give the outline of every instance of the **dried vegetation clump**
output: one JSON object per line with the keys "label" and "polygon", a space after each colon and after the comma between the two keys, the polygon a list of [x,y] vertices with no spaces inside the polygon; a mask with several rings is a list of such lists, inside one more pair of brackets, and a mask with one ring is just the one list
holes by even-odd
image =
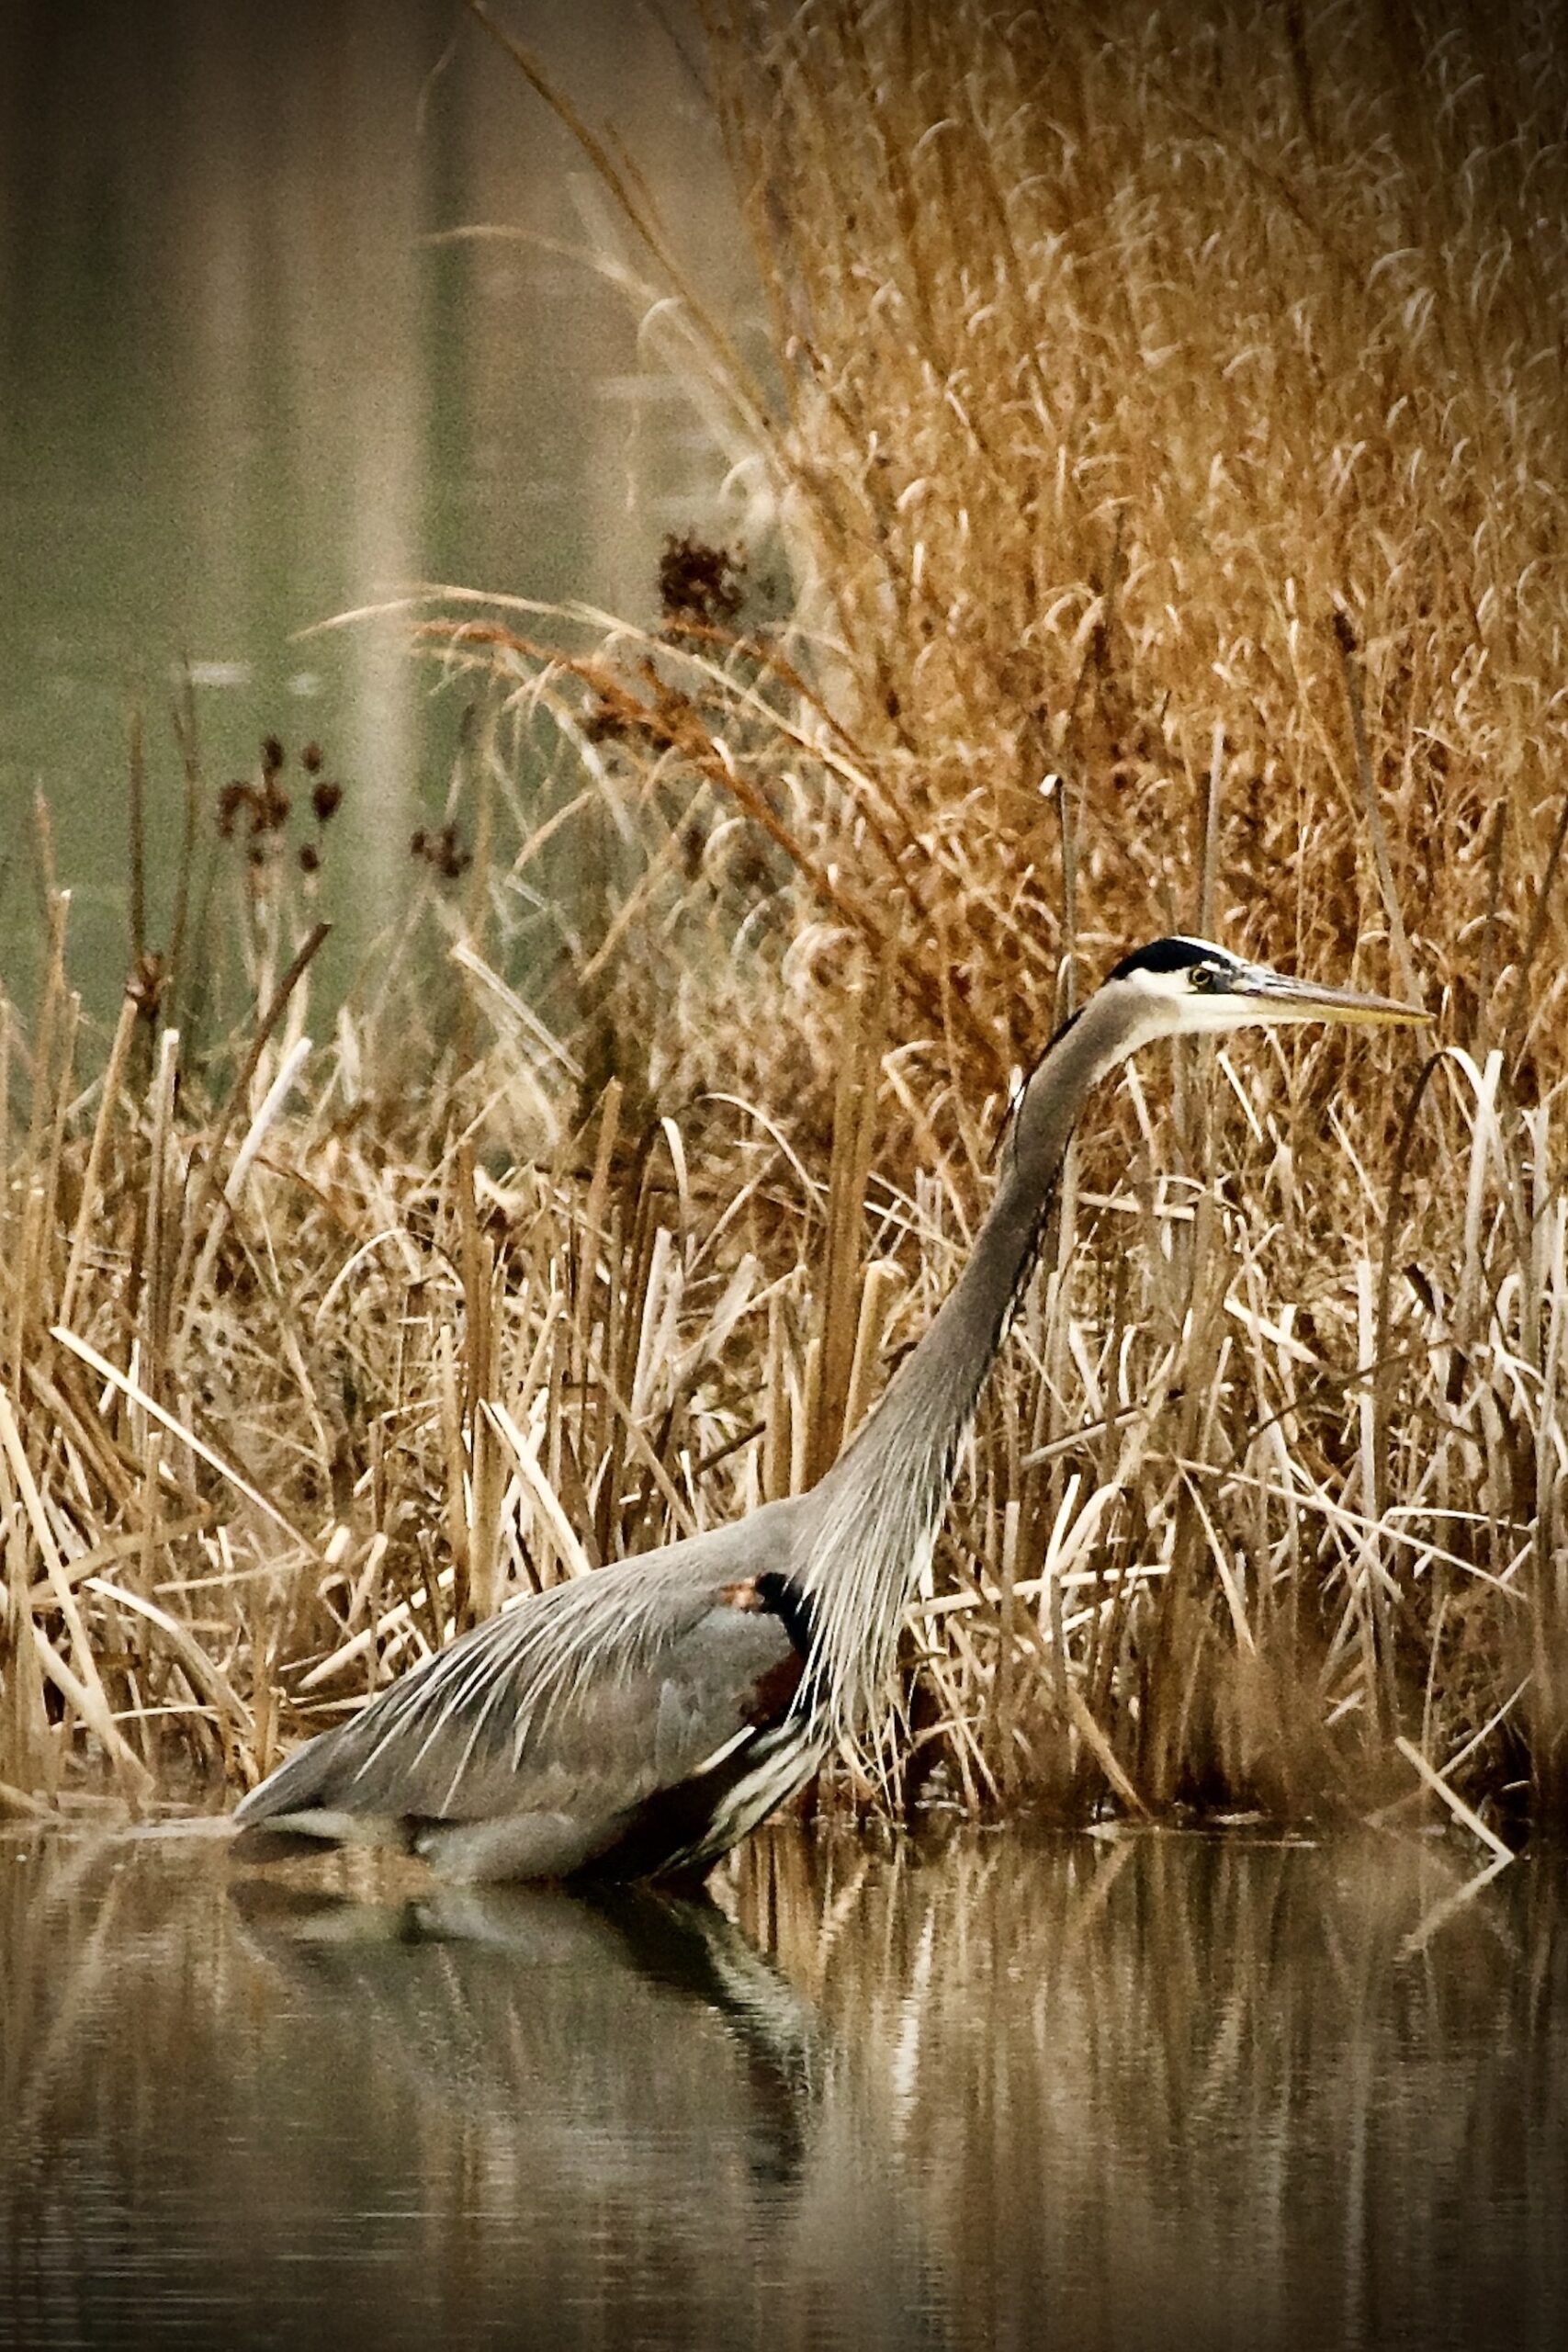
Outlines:
{"label": "dried vegetation clump", "polygon": [[[511,1595],[715,1521],[818,1476],[951,1280],[984,1202],[1010,1078],[1116,951],[1171,927],[1427,1004],[1436,1044],[1249,1041],[1146,1061],[1092,1117],[1036,1287],[986,1409],[905,1655],[900,1775],[877,1788],[846,1758],[826,1801],[1317,1813],[1444,1803],[1479,1835],[1568,1807],[1568,1540],[1561,1527],[1568,1210],[1562,1182],[1563,919],[1568,44],[1532,11],[1014,10],[820,6],[710,11],[709,71],[767,297],[766,364],[703,307],[638,184],[552,92],[622,206],[629,245],[750,498],[743,548],[671,540],[655,627],[448,592],[421,614],[421,641],[493,699],[442,827],[420,837],[416,903],[453,951],[437,984],[382,978],[307,1053],[308,905],[269,867],[250,1049],[202,1079],[156,998],[128,1007],[104,1076],[81,1093],[62,956],[15,1060],[0,1354],[6,1691],[0,1775],[27,1794],[67,1786],[84,1758],[143,1787],[179,1747],[235,1780]],[[761,544],[794,588],[784,621],[753,577]]]}

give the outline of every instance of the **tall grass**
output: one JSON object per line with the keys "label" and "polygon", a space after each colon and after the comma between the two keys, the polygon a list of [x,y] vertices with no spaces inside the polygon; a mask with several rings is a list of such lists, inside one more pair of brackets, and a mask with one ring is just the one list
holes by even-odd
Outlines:
{"label": "tall grass", "polygon": [[[1493,1843],[1511,1815],[1568,1806],[1568,1543],[1560,1525],[1568,1235],[1562,1155],[1564,345],[1568,51],[1534,17],[1488,14],[917,10],[826,1],[709,16],[709,69],[766,295],[766,349],[704,312],[640,185],[572,109],[705,412],[730,440],[795,589],[789,625],[753,623],[744,554],[671,543],[656,628],[446,592],[421,608],[421,641],[491,702],[447,820],[421,850],[419,910],[452,950],[440,989],[378,975],[310,1046],[310,906],[273,894],[253,966],[251,1041],[205,1080],[145,988],[85,1087],[58,909],[46,989],[13,1055],[0,1338],[0,1505],[7,1590],[0,1776],[24,1796],[68,1792],[85,1765],[142,1794],[180,1754],[234,1781],[508,1598],[808,1484],[931,1317],[983,1208],[1010,1077],[1122,944],[1174,926],[1427,1003],[1441,1044],[1241,1041],[1145,1062],[1096,1112],[1070,1169],[1048,1258],[989,1399],[906,1650],[897,1783],[841,1758],[821,1803],[1292,1814],[1437,1805]],[[540,788],[518,786],[520,734],[550,751]]]}

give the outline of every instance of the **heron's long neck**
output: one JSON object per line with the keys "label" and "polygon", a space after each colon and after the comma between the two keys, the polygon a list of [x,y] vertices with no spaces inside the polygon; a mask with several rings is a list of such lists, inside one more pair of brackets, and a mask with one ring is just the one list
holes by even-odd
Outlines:
{"label": "heron's long neck", "polygon": [[905,1608],[927,1561],[954,1480],[958,1453],[972,1423],[990,1368],[1031,1272],[1074,1124],[1091,1088],[1131,1047],[1123,1023],[1098,998],[1057,1037],[1026,1084],[1015,1113],[998,1189],[958,1282],[855,1438],[809,1498],[811,1532],[796,1575],[815,1602],[817,1623],[810,1685],[815,1702],[828,1709],[834,1733],[849,1733],[874,1711],[884,1690]]}

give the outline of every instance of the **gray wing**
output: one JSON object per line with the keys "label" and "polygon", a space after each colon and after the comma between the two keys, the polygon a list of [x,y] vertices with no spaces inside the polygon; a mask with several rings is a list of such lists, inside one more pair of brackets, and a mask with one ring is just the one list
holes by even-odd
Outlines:
{"label": "gray wing", "polygon": [[394,1683],[345,1724],[310,1742],[241,1804],[235,1826],[329,1838],[372,1837],[400,1824],[418,1824],[418,1843],[457,1873],[481,1877],[564,1875],[604,1852],[642,1804],[701,1773],[789,1703],[800,1663],[787,1625],[757,1600],[751,1581],[763,1567],[789,1567],[792,1505],[770,1505],[739,1523],[547,1590],[479,1626]]}

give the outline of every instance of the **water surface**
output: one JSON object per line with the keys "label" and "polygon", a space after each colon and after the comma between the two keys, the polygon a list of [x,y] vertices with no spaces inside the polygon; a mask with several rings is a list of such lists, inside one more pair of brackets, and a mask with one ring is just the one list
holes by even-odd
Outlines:
{"label": "water surface", "polygon": [[962,1838],[939,1853],[773,1838],[747,1856],[719,1910],[637,1897],[592,1905],[551,1894],[242,1877],[210,1841],[47,1836],[0,1839],[0,2342],[21,2346],[400,2344],[698,2346],[1557,2346],[1568,2291],[1568,1898],[1560,1869],[1530,1860],[1467,1888],[1462,1858],[1433,1840],[1310,1847],[1201,1839]]}

